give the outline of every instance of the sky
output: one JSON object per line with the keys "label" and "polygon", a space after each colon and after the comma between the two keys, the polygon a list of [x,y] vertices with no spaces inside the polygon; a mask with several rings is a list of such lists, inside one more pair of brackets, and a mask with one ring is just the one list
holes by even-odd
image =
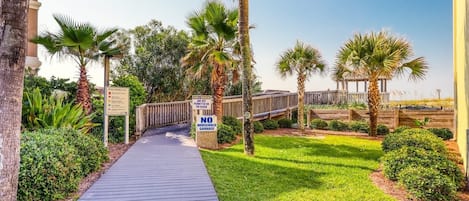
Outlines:
{"label": "sky", "polygon": [[[339,48],[356,33],[364,33],[384,30],[408,40],[413,46],[415,57],[423,56],[430,67],[425,79],[417,82],[410,81],[405,77],[391,80],[388,84],[388,90],[391,94],[391,99],[416,99],[437,97],[437,89],[441,89],[441,98],[453,97],[452,30],[452,0],[299,0],[250,0],[250,23],[256,26],[249,32],[256,62],[255,73],[259,76],[263,89],[272,89],[296,91],[296,76],[282,80],[275,70],[275,64],[283,51],[293,47],[298,40],[311,45],[320,51],[330,70],[334,67],[335,58]],[[170,26],[189,31],[186,20],[192,12],[202,9],[206,0],[140,0],[136,1],[120,0],[39,0],[42,4],[39,13],[38,26],[40,31],[57,31],[58,27],[52,17],[53,14],[64,14],[79,22],[89,22],[101,29],[112,28],[132,29],[136,26],[143,25],[154,19],[161,21],[164,26]],[[43,48],[39,48],[38,58],[43,62],[38,75],[48,78],[53,76],[78,80],[78,69],[74,63],[47,55]],[[336,86],[329,73],[325,76],[313,75],[306,84],[306,91],[336,90]],[[103,68],[97,63],[89,67],[90,80],[99,86],[103,86]],[[232,8],[237,6],[237,0],[223,0],[226,6]],[[351,83],[348,90],[355,91],[355,84]],[[359,90],[363,91],[363,84],[359,84]]]}

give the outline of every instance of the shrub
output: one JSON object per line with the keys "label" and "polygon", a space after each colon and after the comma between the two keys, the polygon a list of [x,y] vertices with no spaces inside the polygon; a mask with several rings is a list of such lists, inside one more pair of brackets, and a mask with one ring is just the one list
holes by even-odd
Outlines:
{"label": "shrub", "polygon": [[45,135],[38,131],[36,132],[26,132],[22,134],[20,155],[21,159],[18,189],[18,200],[56,200],[65,198],[70,192],[74,192],[77,188],[82,174],[80,164],[82,162],[75,148],[67,142],[64,136],[58,135]]}
{"label": "shrub", "polygon": [[75,105],[72,103],[67,103],[63,102],[63,98],[53,96],[43,97],[39,89],[36,88],[31,92],[24,93],[22,112],[22,125],[25,130],[35,130],[45,128],[72,128],[80,131],[86,133],[97,124],[92,123],[93,115],[86,115],[86,114],[80,105]]}
{"label": "shrub", "polygon": [[406,130],[411,129],[411,127],[407,126],[400,126],[396,128],[395,128],[393,133],[400,133]]}
{"label": "shrub", "polygon": [[190,129],[190,135],[194,140],[196,136],[196,123],[192,123]]}
{"label": "shrub", "polygon": [[229,143],[233,141],[236,137],[236,133],[235,132],[230,126],[223,124],[218,124],[217,127],[217,140],[219,144],[225,143]]}
{"label": "shrub", "polygon": [[257,121],[256,120],[253,124],[254,128],[254,132],[257,133],[262,133],[264,130],[263,124],[261,122]]}
{"label": "shrub", "polygon": [[44,134],[51,135],[60,135],[64,137],[66,141],[76,149],[78,155],[81,159],[81,168],[83,177],[90,173],[95,171],[100,168],[102,163],[108,161],[108,150],[104,146],[101,140],[99,140],[92,136],[91,135],[83,134],[75,130],[69,129],[48,129],[39,131]]}
{"label": "shrub", "polygon": [[384,152],[388,152],[394,150],[400,149],[402,147],[406,146],[422,148],[422,149],[439,152],[440,153],[446,153],[446,147],[442,140],[437,137],[427,130],[421,129],[415,128],[417,129],[409,129],[404,131],[400,133],[394,133],[386,136],[382,143],[382,148]]}
{"label": "shrub", "polygon": [[453,133],[447,128],[430,128],[426,129],[428,130],[437,136],[444,140],[448,140],[453,138]]}
{"label": "shrub", "polygon": [[236,134],[241,134],[242,132],[242,122],[236,118],[231,116],[223,116],[222,119],[223,124],[227,125],[231,127],[235,133]]}
{"label": "shrub", "polygon": [[397,180],[399,173],[406,168],[416,166],[421,166],[429,168],[433,168],[438,171],[442,174],[448,176],[450,180],[459,186],[463,183],[463,175],[461,171],[454,162],[450,161],[445,155],[432,151],[425,150],[421,148],[407,147],[403,147],[403,148],[389,152],[382,157],[383,165],[383,169],[385,176],[392,180]]}
{"label": "shrub", "polygon": [[380,124],[377,126],[377,134],[380,135],[386,135],[390,133],[388,132],[390,132],[388,127],[386,125]]}
{"label": "shrub", "polygon": [[263,123],[262,121],[264,129],[270,130],[274,130],[279,128],[279,125],[277,121],[272,119],[266,119],[268,120],[264,120]]}
{"label": "shrub", "polygon": [[399,175],[399,181],[413,196],[419,200],[427,201],[439,201],[454,200],[456,193],[457,189],[455,184],[446,176],[442,174],[436,170],[432,168],[428,168],[421,166],[415,167],[409,167],[404,169]]}
{"label": "shrub", "polygon": [[283,119],[279,119],[278,122],[280,128],[292,128],[293,121],[289,119],[285,118],[281,118]]}
{"label": "shrub", "polygon": [[369,133],[369,124],[367,122],[361,121],[354,121],[350,122],[349,126],[352,131],[357,132],[365,133]]}
{"label": "shrub", "polygon": [[327,122],[321,119],[313,119],[310,124],[310,128],[315,129],[326,129],[328,126]]}
{"label": "shrub", "polygon": [[328,127],[330,130],[337,131],[344,131],[348,130],[348,125],[345,123],[341,121],[337,120],[333,120],[328,123]]}

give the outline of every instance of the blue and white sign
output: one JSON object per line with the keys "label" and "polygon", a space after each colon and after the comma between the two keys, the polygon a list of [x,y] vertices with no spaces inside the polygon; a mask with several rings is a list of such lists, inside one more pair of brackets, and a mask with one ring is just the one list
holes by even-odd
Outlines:
{"label": "blue and white sign", "polygon": [[214,115],[199,115],[198,117],[197,115],[196,127],[196,131],[216,131],[217,129],[217,117]]}

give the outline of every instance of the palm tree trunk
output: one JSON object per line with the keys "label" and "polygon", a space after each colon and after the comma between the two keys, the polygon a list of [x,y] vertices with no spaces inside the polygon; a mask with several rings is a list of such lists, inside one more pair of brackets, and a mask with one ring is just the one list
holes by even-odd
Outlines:
{"label": "palm tree trunk", "polygon": [[243,120],[243,129],[244,149],[244,153],[251,156],[254,155],[254,145],[253,126],[252,113],[253,115],[252,104],[252,87],[253,85],[251,61],[251,54],[249,38],[249,22],[248,18],[249,4],[249,0],[239,0],[239,37],[241,48],[243,73],[242,84],[243,110],[244,117]]}
{"label": "palm tree trunk", "polygon": [[224,72],[223,67],[218,65],[218,66],[214,67],[216,68],[217,77],[215,81],[214,82],[214,105],[213,103],[214,113],[217,118],[217,123],[222,123],[223,111],[223,102],[222,104],[225,87],[225,74]]}
{"label": "palm tree trunk", "polygon": [[80,69],[80,74],[77,88],[77,103],[82,105],[83,109],[85,110],[86,114],[91,114],[92,106],[89,91],[89,85],[87,77],[87,74],[85,66],[81,66]]}
{"label": "palm tree trunk", "polygon": [[20,135],[23,85],[25,62],[26,41],[28,0],[0,0],[0,18],[2,22],[0,25],[0,60],[0,96],[2,100],[0,102],[0,194],[0,200],[5,201],[14,201],[17,197],[18,175],[20,164]]}
{"label": "palm tree trunk", "polygon": [[375,76],[371,75],[369,80],[368,101],[370,117],[370,135],[373,136],[377,136],[377,132],[378,116],[380,100],[380,96],[378,88],[378,76]]}
{"label": "palm tree trunk", "polygon": [[298,121],[298,125],[301,132],[304,132],[305,129],[304,124],[304,101],[305,87],[304,82],[305,84],[306,77],[303,72],[299,72],[299,74],[297,79],[297,83],[298,89],[297,87],[298,93],[298,118],[297,116]]}

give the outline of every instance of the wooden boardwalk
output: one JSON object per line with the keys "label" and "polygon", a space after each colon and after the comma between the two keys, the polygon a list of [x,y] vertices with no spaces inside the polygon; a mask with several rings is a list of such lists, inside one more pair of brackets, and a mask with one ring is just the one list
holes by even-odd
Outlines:
{"label": "wooden boardwalk", "polygon": [[123,201],[130,200],[134,201],[143,200],[180,201],[190,201],[201,200],[205,201],[218,200],[216,193],[194,141],[188,136],[189,128],[186,124],[148,130],[142,138],[141,138],[78,200],[83,201]]}

